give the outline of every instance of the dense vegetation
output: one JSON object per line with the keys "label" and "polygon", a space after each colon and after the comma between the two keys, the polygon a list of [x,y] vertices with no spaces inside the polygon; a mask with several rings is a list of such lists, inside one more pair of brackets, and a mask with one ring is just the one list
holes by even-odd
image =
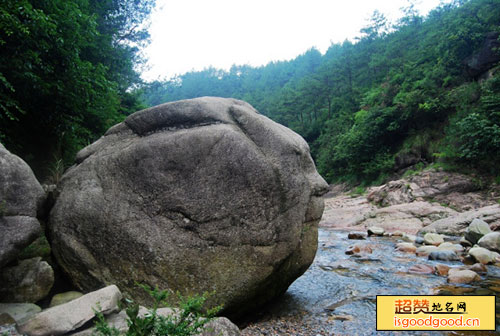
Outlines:
{"label": "dense vegetation", "polygon": [[500,5],[499,0],[459,0],[435,9],[426,17],[422,17],[410,6],[405,9],[405,16],[390,26],[381,13],[375,12],[357,40],[332,45],[324,55],[312,49],[290,61],[274,62],[262,67],[234,66],[228,71],[211,68],[184,74],[170,80],[142,85],[137,68],[141,64],[140,49],[148,40],[146,20],[154,5],[155,0],[0,0],[0,140],[8,149],[24,158],[42,178],[53,168],[59,170],[72,161],[77,150],[101,136],[107,128],[144,106],[207,95],[239,98],[248,101],[262,113],[298,132],[309,142],[320,171],[330,182],[344,181],[369,183],[382,180],[397,170],[416,163],[442,162],[480,170],[494,176],[500,163],[500,80],[499,61]]}
{"label": "dense vegetation", "polygon": [[[381,181],[396,170],[420,162],[429,163],[437,160],[462,167],[471,167],[496,176],[500,162],[500,72],[495,66],[498,62],[498,34],[500,30],[500,2],[496,0],[453,1],[436,9],[423,18],[410,7],[406,8],[404,17],[390,27],[382,14],[376,12],[355,43],[347,41],[341,44],[333,44],[324,55],[313,49],[291,61],[271,63],[263,67],[233,66],[228,72],[211,68],[202,71],[190,72],[167,81],[151,83],[146,89],[144,97],[150,106],[169,101],[207,95],[239,98],[248,101],[262,113],[300,133],[310,144],[320,172],[330,181],[370,182]],[[477,54],[484,51],[484,43],[489,36],[488,62],[481,69],[477,68]]]}
{"label": "dense vegetation", "polygon": [[0,0],[0,141],[10,150],[27,160],[39,175],[45,175],[52,162],[58,162],[62,159],[67,163],[72,161],[77,150],[100,137],[108,127],[122,120],[124,116],[141,108],[137,95],[130,92],[130,88],[139,83],[139,75],[135,68],[141,61],[139,52],[141,45],[147,42],[148,36],[145,20],[154,6],[155,0]]}

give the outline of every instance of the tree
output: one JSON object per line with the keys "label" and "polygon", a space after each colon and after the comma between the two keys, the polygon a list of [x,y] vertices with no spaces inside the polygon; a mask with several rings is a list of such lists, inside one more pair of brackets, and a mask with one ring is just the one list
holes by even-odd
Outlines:
{"label": "tree", "polygon": [[11,150],[27,160],[38,174],[43,176],[48,170],[51,161],[62,157],[69,164],[77,150],[100,137],[107,128],[123,119],[125,114],[139,106],[137,96],[126,90],[140,81],[134,67],[138,60],[138,44],[146,40],[142,28],[137,25],[151,11],[152,1],[124,0],[120,1],[58,0],[0,0],[0,98],[0,139]]}

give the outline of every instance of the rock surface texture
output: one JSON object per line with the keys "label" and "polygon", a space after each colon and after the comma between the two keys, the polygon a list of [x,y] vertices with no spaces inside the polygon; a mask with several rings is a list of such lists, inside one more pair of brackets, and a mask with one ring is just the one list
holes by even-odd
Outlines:
{"label": "rock surface texture", "polygon": [[2,302],[21,303],[34,303],[44,298],[50,291],[54,283],[54,272],[51,266],[39,257],[29,259],[23,260],[17,265],[3,269],[0,274],[0,299]]}
{"label": "rock surface texture", "polygon": [[384,185],[374,188],[367,197],[369,201],[382,206],[387,206],[408,203],[415,201],[432,198],[447,203],[460,203],[452,197],[457,197],[457,193],[464,194],[473,191],[478,190],[476,183],[468,176],[456,173],[452,173],[441,171],[424,171],[407,179],[391,181]]}
{"label": "rock surface texture", "polygon": [[18,327],[19,332],[32,336],[63,335],[80,327],[95,317],[95,312],[100,312],[107,314],[118,311],[118,302],[122,299],[122,295],[119,289],[115,285],[111,285],[94,292],[85,295],[68,303],[56,306],[43,311],[35,315],[28,320],[19,324]]}
{"label": "rock surface texture", "polygon": [[14,259],[21,250],[37,238],[41,232],[41,228],[36,216],[43,203],[45,197],[45,193],[30,168],[23,160],[7,151],[4,146],[0,144],[0,251],[0,268]]}
{"label": "rock surface texture", "polygon": [[456,214],[436,221],[420,230],[420,232],[436,232],[442,234],[459,235],[463,235],[473,220],[480,219],[491,226],[500,225],[500,204],[496,204],[485,207]]}
{"label": "rock surface texture", "polygon": [[82,150],[77,156],[76,164],[66,172],[59,186],[58,196],[50,215],[50,229],[53,251],[60,264],[79,288],[86,291],[113,283],[142,303],[148,303],[147,297],[133,282],[139,282],[192,294],[215,290],[214,303],[223,303],[227,314],[235,316],[266,302],[285,291],[290,284],[308,268],[314,258],[317,247],[317,226],[324,207],[321,195],[327,191],[327,184],[317,173],[306,142],[297,134],[259,114],[247,103],[231,99],[206,97],[169,103],[138,112],[112,128],[98,141]]}

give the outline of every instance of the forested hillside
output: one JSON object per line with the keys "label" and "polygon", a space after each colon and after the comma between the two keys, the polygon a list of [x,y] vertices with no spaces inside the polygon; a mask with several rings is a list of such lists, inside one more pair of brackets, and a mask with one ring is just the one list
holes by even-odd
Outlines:
{"label": "forested hillside", "polygon": [[398,170],[421,162],[425,164],[437,161],[464,169],[471,168],[496,177],[500,160],[500,72],[497,65],[499,60],[500,0],[472,0],[454,2],[436,9],[423,18],[410,7],[406,9],[405,16],[390,27],[382,14],[375,12],[370,22],[362,31],[358,41],[332,45],[324,55],[313,48],[292,61],[274,62],[262,67],[234,66],[228,71],[213,69],[187,73],[165,82],[154,82],[144,89],[144,97],[149,106],[164,102],[207,95],[238,98],[248,101],[262,113],[300,133],[310,144],[320,172],[329,182],[342,181],[370,183],[380,181]]}
{"label": "forested hillside", "polygon": [[122,120],[125,116],[143,107],[136,95],[130,92],[130,88],[141,82],[135,67],[141,63],[139,49],[148,39],[147,27],[144,22],[155,4],[154,0],[0,0],[0,141],[10,150],[28,161],[38,175],[46,176],[51,169],[61,169],[62,161],[69,163],[73,161],[76,151],[99,137],[112,125]]}

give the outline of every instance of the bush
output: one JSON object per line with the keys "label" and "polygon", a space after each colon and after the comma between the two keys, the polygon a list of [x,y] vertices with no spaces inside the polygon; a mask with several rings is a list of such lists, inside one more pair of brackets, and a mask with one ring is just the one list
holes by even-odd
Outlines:
{"label": "bush", "polygon": [[[215,315],[221,309],[221,305],[204,311],[204,305],[206,300],[211,294],[205,292],[202,296],[182,297],[178,292],[179,302],[179,308],[176,313],[166,316],[160,316],[157,311],[160,306],[167,306],[167,299],[169,295],[167,291],[156,288],[151,288],[145,285],[140,285],[154,300],[153,308],[148,310],[148,313],[143,316],[139,316],[139,305],[130,300],[127,300],[127,306],[125,310],[127,315],[127,323],[129,328],[126,334],[128,336],[170,335],[175,336],[186,336],[198,334],[207,329],[205,325],[213,319]],[[94,336],[116,336],[120,334],[119,330],[108,325],[102,313],[95,311],[96,319]]]}

